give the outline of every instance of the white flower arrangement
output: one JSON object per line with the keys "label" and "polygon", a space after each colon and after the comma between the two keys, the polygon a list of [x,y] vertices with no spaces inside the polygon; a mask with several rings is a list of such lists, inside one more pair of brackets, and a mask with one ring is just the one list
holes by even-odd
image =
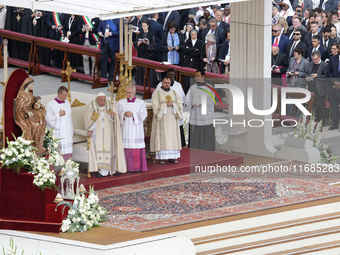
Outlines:
{"label": "white flower arrangement", "polygon": [[75,162],[71,159],[69,159],[65,162],[65,166],[64,166],[66,170],[71,169],[77,174],[79,174],[79,164]]}
{"label": "white flower arrangement", "polygon": [[1,167],[5,166],[7,168],[15,169],[16,173],[20,171],[20,169],[24,168],[32,171],[33,167],[32,163],[35,156],[35,151],[36,149],[32,146],[32,142],[26,140],[21,136],[17,138],[14,136],[15,141],[9,141],[7,137],[7,147],[0,150],[0,162],[2,165]]}
{"label": "white flower arrangement", "polygon": [[328,149],[331,144],[332,143],[324,144],[320,141],[322,140],[321,134],[322,122],[319,122],[316,126],[316,123],[314,119],[314,114],[312,114],[310,118],[310,121],[306,125],[307,120],[306,115],[303,115],[302,120],[297,125],[293,134],[289,136],[301,138],[308,139],[313,141],[313,147],[317,148],[319,150],[321,158],[321,162],[326,163],[331,163],[335,164],[336,160],[340,159],[340,157],[332,155],[329,151]]}
{"label": "white flower arrangement", "polygon": [[107,212],[105,208],[98,204],[99,200],[98,195],[93,191],[95,190],[90,185],[89,194],[87,198],[84,193],[77,195],[74,200],[73,204],[65,201],[58,204],[58,205],[68,205],[69,209],[67,217],[62,221],[61,231],[64,232],[74,233],[77,232],[83,232],[92,228],[92,227],[99,226],[99,223],[103,221]]}
{"label": "white flower arrangement", "polygon": [[55,181],[56,183],[56,177],[54,173],[50,169],[50,163],[44,158],[38,157],[35,153],[36,149],[32,146],[32,142],[26,140],[21,136],[10,142],[7,137],[7,148],[3,148],[0,152],[0,162],[3,166],[7,168],[12,169],[18,173],[23,168],[34,175],[33,184],[37,186],[43,190],[46,188],[56,188]]}
{"label": "white flower arrangement", "polygon": [[62,166],[66,163],[65,162],[63,158],[62,155],[59,154],[58,151],[51,151],[49,154],[48,159],[47,159],[50,164],[56,167]]}
{"label": "white flower arrangement", "polygon": [[45,188],[49,188],[53,187],[56,188],[55,181],[56,183],[56,177],[53,171],[54,170],[50,170],[50,164],[45,158],[37,157],[36,156],[34,163],[33,174],[35,174],[34,177],[33,184],[37,186],[41,189],[44,190]]}
{"label": "white flower arrangement", "polygon": [[58,151],[59,147],[59,139],[56,138],[53,133],[54,133],[54,128],[50,129],[47,129],[46,127],[44,138],[44,147],[50,152]]}

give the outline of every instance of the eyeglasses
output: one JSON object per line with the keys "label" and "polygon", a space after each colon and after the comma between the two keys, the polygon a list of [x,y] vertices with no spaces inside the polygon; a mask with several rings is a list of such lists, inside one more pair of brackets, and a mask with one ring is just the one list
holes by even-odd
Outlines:
{"label": "eyeglasses", "polygon": [[331,47],[331,50],[337,50],[339,48],[333,47]]}
{"label": "eyeglasses", "polygon": [[294,36],[298,36],[302,34],[299,33],[293,33]]}
{"label": "eyeglasses", "polygon": [[329,38],[329,36],[328,35],[324,35],[324,38]]}
{"label": "eyeglasses", "polygon": [[276,32],[275,33],[279,31],[280,30],[276,30],[272,29],[272,32]]}

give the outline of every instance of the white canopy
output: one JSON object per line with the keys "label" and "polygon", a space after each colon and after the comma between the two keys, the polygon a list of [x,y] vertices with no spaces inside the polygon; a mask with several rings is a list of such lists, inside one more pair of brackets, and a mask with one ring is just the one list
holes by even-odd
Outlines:
{"label": "white canopy", "polygon": [[84,15],[94,17],[98,17],[102,19],[109,19],[125,17],[146,14],[170,11],[196,7],[213,5],[217,4],[246,1],[247,0],[199,0],[201,1],[193,0],[1,0],[1,4],[3,5],[20,7],[35,10],[39,10],[59,12],[71,14]]}

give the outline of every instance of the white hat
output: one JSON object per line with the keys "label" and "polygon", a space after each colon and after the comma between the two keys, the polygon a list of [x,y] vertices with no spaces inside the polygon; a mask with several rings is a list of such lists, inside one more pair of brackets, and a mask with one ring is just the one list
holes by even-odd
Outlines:
{"label": "white hat", "polygon": [[106,96],[103,92],[99,92],[97,95],[97,97],[105,96],[106,98]]}

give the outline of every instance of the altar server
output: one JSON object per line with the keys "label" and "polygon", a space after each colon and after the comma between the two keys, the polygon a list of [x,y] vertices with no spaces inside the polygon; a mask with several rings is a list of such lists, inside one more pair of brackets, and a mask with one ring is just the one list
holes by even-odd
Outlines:
{"label": "altar server", "polygon": [[47,124],[46,128],[51,129],[53,128],[53,132],[56,138],[61,140],[59,142],[60,148],[60,152],[63,156],[65,161],[70,158],[72,158],[73,146],[73,126],[71,114],[71,107],[69,101],[66,100],[68,95],[68,90],[65,86],[61,86],[58,90],[56,98],[48,103],[46,107],[46,115],[45,117]]}
{"label": "altar server", "polygon": [[147,115],[147,110],[144,101],[135,97],[136,92],[136,88],[132,85],[127,85],[126,90],[127,98],[120,100],[117,105],[117,110],[121,125],[122,137],[127,167],[127,172],[134,172],[147,171],[147,164],[145,150],[144,133],[143,122]]}

